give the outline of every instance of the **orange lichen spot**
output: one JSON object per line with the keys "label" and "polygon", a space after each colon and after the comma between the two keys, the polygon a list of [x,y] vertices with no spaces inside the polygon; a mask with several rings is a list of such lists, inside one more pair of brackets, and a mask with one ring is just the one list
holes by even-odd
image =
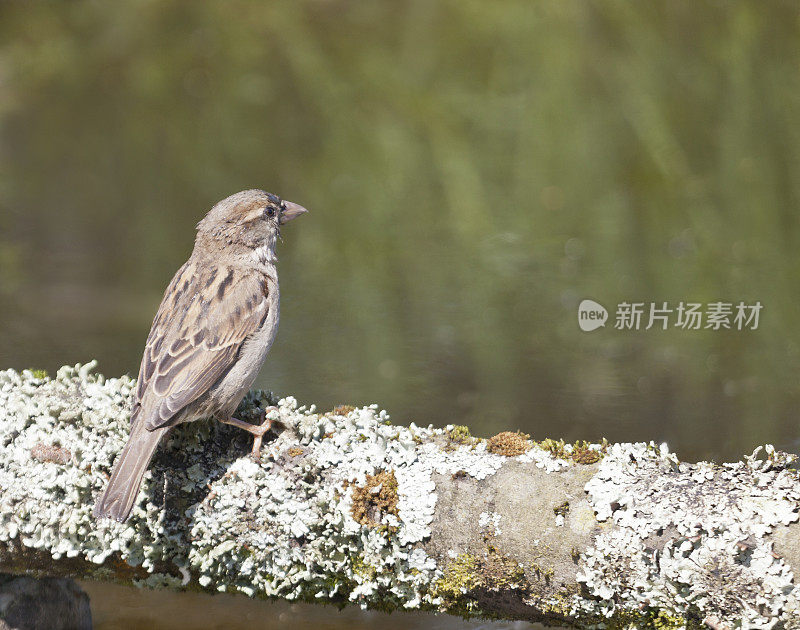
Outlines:
{"label": "orange lichen spot", "polygon": [[54,463],[65,465],[71,461],[72,455],[68,449],[54,445],[49,445],[39,442],[31,448],[31,456],[38,461]]}
{"label": "orange lichen spot", "polygon": [[377,528],[386,514],[398,515],[398,486],[394,471],[382,471],[375,475],[367,475],[365,484],[361,487],[352,485],[352,498],[351,515],[359,524]]}
{"label": "orange lichen spot", "polygon": [[341,404],[333,408],[329,413],[333,415],[338,415],[345,416],[352,412],[356,410],[356,407],[349,405]]}
{"label": "orange lichen spot", "polygon": [[509,457],[518,456],[528,451],[531,447],[529,440],[530,436],[519,432],[504,431],[490,438],[487,443],[487,450],[492,453]]}
{"label": "orange lichen spot", "polygon": [[603,454],[601,451],[589,448],[585,442],[581,444],[577,443],[574,445],[571,457],[577,463],[586,465],[595,463],[601,460]]}
{"label": "orange lichen spot", "polygon": [[288,449],[287,450],[286,452],[289,457],[296,457],[302,455],[304,452],[302,448],[298,447],[293,447]]}

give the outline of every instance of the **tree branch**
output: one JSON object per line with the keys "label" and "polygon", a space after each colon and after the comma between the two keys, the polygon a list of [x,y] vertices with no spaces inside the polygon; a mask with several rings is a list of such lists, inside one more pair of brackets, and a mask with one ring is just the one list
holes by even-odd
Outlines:
{"label": "tree branch", "polygon": [[284,430],[264,447],[258,464],[247,457],[249,435],[232,427],[208,420],[177,428],[157,453],[129,523],[94,522],[90,511],[126,438],[132,381],[91,375],[92,364],[61,369],[55,379],[10,370],[0,374],[0,570],[39,575],[74,576],[159,587],[243,592],[253,596],[355,604],[384,610],[413,608],[583,626],[601,623],[662,627],[800,627],[800,589],[794,584],[792,568],[800,565],[800,484],[794,458],[767,448],[735,464],[685,463],[655,444],[568,445],[550,440],[535,443],[520,434],[502,433],[488,440],[474,439],[464,427],[395,427],[379,409],[341,407],[323,414],[262,392],[251,392],[242,404],[239,417],[256,419],[258,408],[277,403]]}

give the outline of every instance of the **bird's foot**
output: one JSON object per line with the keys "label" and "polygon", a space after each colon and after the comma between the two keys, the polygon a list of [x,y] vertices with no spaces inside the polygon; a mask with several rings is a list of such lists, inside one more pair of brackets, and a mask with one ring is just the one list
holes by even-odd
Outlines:
{"label": "bird's foot", "polygon": [[260,451],[264,435],[273,428],[273,425],[280,425],[280,420],[273,420],[266,415],[271,411],[278,411],[278,407],[272,406],[261,411],[260,416],[260,420],[258,424],[253,424],[245,422],[233,417],[221,420],[223,423],[238,427],[250,433],[254,436],[253,446],[251,452],[251,457],[256,461],[260,461]]}

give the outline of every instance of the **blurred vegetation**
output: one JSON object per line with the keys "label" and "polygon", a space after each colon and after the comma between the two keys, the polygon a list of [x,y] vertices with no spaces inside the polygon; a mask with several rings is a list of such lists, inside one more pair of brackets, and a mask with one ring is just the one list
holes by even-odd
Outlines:
{"label": "blurred vegetation", "polygon": [[[0,12],[0,366],[48,368],[96,357],[105,373],[135,372],[152,316],[168,280],[191,250],[194,224],[215,201],[242,188],[261,187],[308,206],[313,212],[287,228],[281,252],[282,329],[258,384],[327,406],[379,402],[400,422],[469,424],[477,435],[518,428],[536,438],[664,440],[685,457],[735,457],[766,440],[797,448],[800,361],[797,297],[800,275],[800,26],[794,2],[651,3],[501,0],[418,0],[405,3],[343,1],[186,3],[127,0],[116,3],[1,3]],[[619,301],[762,301],[764,307],[758,331],[579,331],[576,304],[589,296],[612,310]]]}

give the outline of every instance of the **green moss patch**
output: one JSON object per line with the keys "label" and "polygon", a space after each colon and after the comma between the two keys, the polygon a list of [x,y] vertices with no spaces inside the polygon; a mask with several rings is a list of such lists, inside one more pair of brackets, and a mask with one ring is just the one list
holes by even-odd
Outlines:
{"label": "green moss patch", "polygon": [[569,513],[570,505],[568,501],[564,501],[563,503],[553,508],[553,511],[556,516],[560,516],[565,517]]}
{"label": "green moss patch", "polygon": [[589,465],[600,461],[607,451],[609,444],[607,440],[603,439],[599,449],[593,448],[591,443],[582,440],[578,441],[571,445],[567,445],[563,439],[555,440],[549,438],[538,442],[538,446],[544,450],[550,452],[553,457],[566,460],[571,460],[579,464]]}
{"label": "green moss patch", "polygon": [[435,597],[441,598],[443,608],[449,612],[466,616],[481,614],[482,604],[493,597],[507,598],[510,594],[521,599],[530,592],[530,585],[520,564],[500,552],[492,543],[488,542],[483,555],[460,554],[447,567],[443,575],[434,585],[432,591]]}

